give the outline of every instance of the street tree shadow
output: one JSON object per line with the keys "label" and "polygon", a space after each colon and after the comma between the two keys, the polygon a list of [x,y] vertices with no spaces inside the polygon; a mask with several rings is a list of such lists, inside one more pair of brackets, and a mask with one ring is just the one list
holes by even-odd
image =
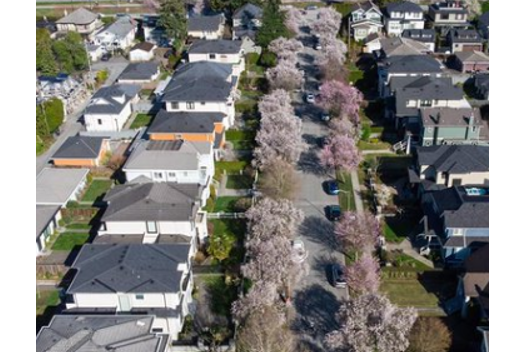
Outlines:
{"label": "street tree shadow", "polygon": [[311,147],[311,149],[305,151],[301,153],[298,163],[298,168],[305,173],[310,173],[319,176],[324,176],[327,174],[327,170],[321,166],[320,161],[315,149]]}
{"label": "street tree shadow", "polygon": [[310,216],[305,218],[300,228],[300,233],[302,234],[311,241],[315,243],[320,243],[326,246],[332,250],[339,250],[339,244],[334,233],[334,227],[332,223],[326,219],[316,216]]}
{"label": "street tree shadow", "polygon": [[323,273],[324,274],[326,278],[328,283],[333,287],[332,271],[331,269],[333,264],[338,264],[338,263],[337,259],[330,255],[322,255],[314,259],[314,261],[312,269],[316,270]]}

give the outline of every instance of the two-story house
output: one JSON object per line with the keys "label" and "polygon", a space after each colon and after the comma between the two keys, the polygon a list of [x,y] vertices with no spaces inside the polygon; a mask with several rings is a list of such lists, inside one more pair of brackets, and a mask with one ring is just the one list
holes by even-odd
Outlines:
{"label": "two-story house", "polygon": [[483,51],[483,39],[480,35],[476,30],[466,29],[451,29],[447,35],[447,41],[451,49],[451,53],[461,52],[466,51],[470,52],[475,51]]}
{"label": "two-story house", "polygon": [[84,121],[87,131],[120,131],[132,112],[132,104],[139,101],[140,86],[127,84],[117,84],[110,86],[106,86],[99,89],[92,97],[84,112]]}
{"label": "two-story house", "polygon": [[489,130],[488,123],[483,120],[479,109],[475,108],[425,108],[419,109],[420,117],[420,129],[419,142],[421,146],[428,146],[445,144],[456,145],[466,144],[481,145],[488,145],[489,141]]}
{"label": "two-story house", "polygon": [[462,263],[474,249],[482,246],[489,241],[489,188],[475,187],[453,187],[437,191],[425,192],[422,197],[422,207],[425,215],[424,220],[425,234],[436,236],[440,240],[442,258],[450,265]]}
{"label": "two-story house", "polygon": [[41,328],[36,339],[36,352],[82,352],[87,351],[98,352],[113,351],[131,352],[135,351],[150,352],[170,352],[171,339],[166,328],[165,324],[157,325],[155,315],[54,315],[48,325]]}
{"label": "two-story house", "polygon": [[435,52],[436,32],[434,29],[406,29],[402,34],[402,38],[413,40],[421,43],[427,47],[430,52]]}
{"label": "two-story house", "polygon": [[207,237],[206,214],[199,209],[206,204],[206,198],[201,199],[204,192],[204,187],[198,184],[181,184],[174,182],[154,182],[144,177],[139,177],[131,182],[117,186],[107,193],[104,200],[108,205],[101,219],[102,224],[97,236],[99,242],[111,243],[122,239],[128,239],[132,242],[153,243],[165,238],[177,237],[192,245],[191,253],[195,254],[197,245]]}
{"label": "two-story house", "polygon": [[105,27],[97,33],[96,32],[94,42],[103,47],[106,51],[111,51],[119,49],[121,50],[125,50],[133,46],[138,24],[134,19],[128,16],[123,16],[118,18],[115,22]]}
{"label": "two-story house", "polygon": [[73,31],[81,34],[85,34],[89,35],[102,26],[102,22],[100,20],[98,15],[82,7],[81,7],[63,17],[55,22],[58,31],[62,32]]}
{"label": "two-story house", "polygon": [[233,74],[233,65],[206,61],[187,63],[177,68],[171,80],[165,90],[162,99],[167,112],[214,112],[221,113],[227,116],[227,128],[234,124],[235,110],[234,104],[236,91],[238,80],[238,76]]}
{"label": "two-story house", "polygon": [[71,268],[75,271],[74,277],[66,292],[66,314],[102,314],[155,315],[154,325],[170,335],[173,340],[182,329],[185,316],[189,314],[192,296],[193,279],[190,260],[193,255],[191,244],[84,244]]}
{"label": "two-story house", "polygon": [[399,36],[407,29],[424,29],[424,15],[421,7],[414,3],[407,1],[402,2],[397,2],[388,4],[385,10],[384,15],[385,30],[389,36]]}
{"label": "two-story house", "polygon": [[407,56],[424,55],[430,53],[429,47],[420,42],[411,39],[399,37],[390,37],[388,38],[380,38],[380,49],[373,53],[377,61],[381,61],[387,58],[395,56]]}
{"label": "two-story house", "polygon": [[247,37],[254,40],[256,35],[257,30],[262,26],[263,8],[251,3],[247,3],[235,11],[232,17],[233,25],[233,39],[243,39]]}
{"label": "two-story house", "polygon": [[197,40],[191,45],[188,51],[188,59],[190,63],[205,61],[226,64],[230,64],[234,66],[233,74],[239,76],[245,69],[245,62],[244,51],[242,47],[243,42],[240,40],[223,40]]}
{"label": "two-story house", "polygon": [[448,77],[440,77],[426,76],[418,77],[415,76],[411,77],[392,77],[389,84],[389,89],[391,94],[386,100],[386,117],[395,120],[395,125],[397,129],[413,124],[419,124],[419,109],[428,108],[446,107],[459,108],[470,108],[470,105],[464,96],[463,90],[459,87],[452,84],[452,79]]}
{"label": "two-story house", "polygon": [[413,188],[418,188],[418,194],[420,195],[426,191],[446,188],[456,186],[476,186],[480,185],[489,186],[489,146],[461,145],[438,145],[440,146],[422,147],[416,148],[416,161],[414,166],[409,169],[409,179]]}
{"label": "two-story house", "polygon": [[210,16],[196,16],[188,18],[187,29],[187,33],[189,37],[193,38],[211,40],[222,39],[225,26],[225,17],[222,13],[218,15]]}
{"label": "two-story house", "polygon": [[383,15],[378,6],[371,1],[365,1],[353,4],[350,16],[350,21],[351,35],[355,41],[359,41],[363,40],[373,33],[380,33],[383,26]]}
{"label": "two-story house", "polygon": [[443,2],[437,2],[430,5],[428,11],[428,17],[432,27],[440,30],[444,36],[449,28],[465,28],[469,25],[468,20],[468,11],[465,7],[465,2],[456,0],[448,0]]}
{"label": "two-story house", "polygon": [[153,120],[147,132],[150,140],[159,141],[169,141],[181,139],[185,141],[196,142],[209,142],[213,147],[215,160],[219,160],[221,156],[221,151],[225,143],[225,127],[228,123],[226,115],[219,113],[197,112],[168,112],[165,110],[160,110]]}
{"label": "two-story house", "polygon": [[208,191],[210,183],[214,173],[214,165],[213,144],[207,141],[196,142],[181,140],[164,141],[150,140],[140,140],[133,143],[133,149],[126,162],[123,168],[127,181],[130,182],[141,176],[146,177],[154,182],[172,182],[190,184],[199,184],[204,187],[206,191],[205,198],[209,197]]}

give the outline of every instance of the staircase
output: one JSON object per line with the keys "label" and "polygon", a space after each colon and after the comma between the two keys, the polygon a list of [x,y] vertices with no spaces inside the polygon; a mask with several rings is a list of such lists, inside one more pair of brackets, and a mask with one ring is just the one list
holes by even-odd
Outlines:
{"label": "staircase", "polygon": [[407,146],[407,142],[408,141],[404,140],[399,142],[395,144],[394,144],[392,148],[394,152],[402,151],[406,151],[405,150]]}

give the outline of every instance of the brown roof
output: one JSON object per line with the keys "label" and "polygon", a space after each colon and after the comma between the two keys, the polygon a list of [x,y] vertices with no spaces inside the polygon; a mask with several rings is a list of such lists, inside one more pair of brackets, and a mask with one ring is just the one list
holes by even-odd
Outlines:
{"label": "brown roof", "polygon": [[141,42],[132,47],[131,51],[134,50],[142,50],[148,52],[150,52],[155,46],[155,45],[149,42]]}

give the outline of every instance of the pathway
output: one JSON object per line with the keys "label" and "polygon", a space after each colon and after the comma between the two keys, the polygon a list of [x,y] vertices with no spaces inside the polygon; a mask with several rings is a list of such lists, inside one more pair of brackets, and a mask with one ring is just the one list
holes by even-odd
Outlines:
{"label": "pathway", "polygon": [[228,189],[226,186],[228,178],[226,174],[222,174],[222,175],[219,187],[217,193],[217,197],[223,196],[240,197],[244,197],[249,195],[249,190],[245,189]]}
{"label": "pathway", "polygon": [[433,262],[418,253],[413,247],[409,238],[407,238],[400,243],[387,243],[386,246],[389,251],[396,250],[400,250],[404,253],[423,263],[431,268],[434,268]]}
{"label": "pathway", "polygon": [[359,215],[364,213],[364,209],[363,202],[361,196],[361,188],[357,171],[357,169],[356,169],[351,172],[351,180],[353,189],[353,193],[356,211]]}

